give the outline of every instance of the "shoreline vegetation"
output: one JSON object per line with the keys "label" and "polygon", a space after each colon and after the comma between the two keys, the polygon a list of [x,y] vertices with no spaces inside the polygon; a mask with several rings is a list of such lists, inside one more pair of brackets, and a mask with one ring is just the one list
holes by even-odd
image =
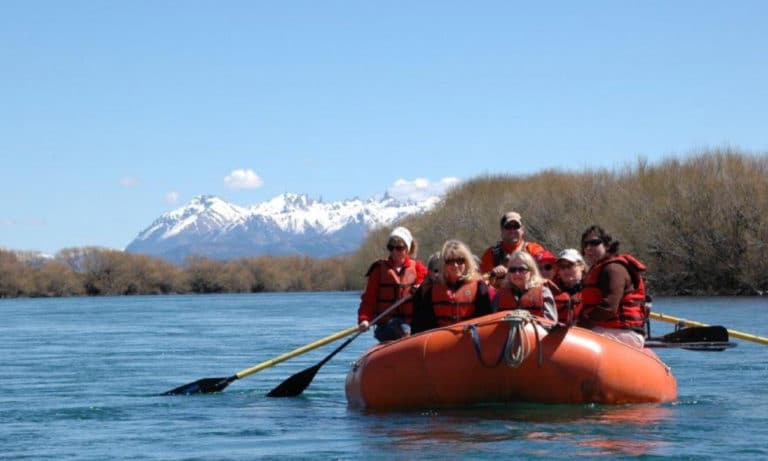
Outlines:
{"label": "shoreline vegetation", "polygon": [[[499,239],[498,219],[509,209],[522,213],[527,239],[539,242],[554,252],[579,245],[580,233],[591,224],[601,225],[621,243],[620,251],[632,253],[648,265],[647,279],[650,293],[657,296],[730,295],[758,296],[768,293],[768,154],[754,155],[728,148],[707,151],[682,159],[667,159],[653,166],[641,157],[634,165],[612,170],[589,170],[578,173],[549,170],[530,175],[486,175],[463,183],[446,194],[440,204],[428,213],[408,217],[400,224],[410,228],[418,243],[422,261],[449,239],[463,240],[477,256]],[[390,228],[372,230],[355,254],[323,259],[300,256],[263,256],[222,261],[192,256],[180,267],[155,257],[93,247],[70,248],[59,251],[53,259],[25,258],[23,253],[0,249],[0,298],[206,293],[361,290],[365,282],[364,275],[372,261],[386,256],[383,246]]]}

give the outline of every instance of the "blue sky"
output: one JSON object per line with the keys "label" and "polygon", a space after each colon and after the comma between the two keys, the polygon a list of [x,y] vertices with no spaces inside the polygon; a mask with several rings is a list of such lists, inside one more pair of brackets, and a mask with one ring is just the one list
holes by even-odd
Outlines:
{"label": "blue sky", "polygon": [[201,194],[214,194],[241,206],[261,202],[284,192],[304,193],[327,200],[374,196],[387,190],[400,196],[440,189],[443,178],[469,179],[488,173],[529,174],[552,168],[573,171],[624,166],[641,156],[653,162],[714,147],[734,146],[759,155],[768,152],[768,64],[767,1],[668,1],[540,2],[390,1],[81,1],[5,0],[0,3],[0,160],[4,172],[0,187],[0,247],[53,253],[65,247],[95,245],[121,249],[156,218]]}

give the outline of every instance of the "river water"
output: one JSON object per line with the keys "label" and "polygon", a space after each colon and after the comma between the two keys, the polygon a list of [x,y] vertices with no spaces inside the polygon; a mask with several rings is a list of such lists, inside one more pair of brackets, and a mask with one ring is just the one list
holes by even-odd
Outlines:
{"label": "river water", "polygon": [[[656,350],[677,376],[679,399],[672,404],[621,406],[508,404],[459,409],[433,409],[392,413],[369,413],[347,408],[343,383],[350,363],[375,341],[370,334],[362,335],[322,368],[308,389],[298,398],[266,398],[265,394],[284,379],[324,358],[334,347],[330,344],[232,383],[223,393],[186,396],[160,396],[165,391],[200,378],[226,376],[355,324],[357,293],[283,293],[273,294],[0,300],[0,459],[63,459],[86,460],[125,459],[199,460],[300,459],[564,459],[621,458],[718,460],[768,457],[768,346],[739,340],[738,347],[721,352],[699,352],[671,349]],[[655,311],[768,337],[768,298],[657,298],[654,303]],[[655,336],[671,331],[673,325],[652,322]]]}

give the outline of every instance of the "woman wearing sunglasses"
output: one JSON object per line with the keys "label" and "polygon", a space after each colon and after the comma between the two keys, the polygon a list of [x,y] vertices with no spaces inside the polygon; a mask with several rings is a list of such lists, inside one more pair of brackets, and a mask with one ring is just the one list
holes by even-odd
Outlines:
{"label": "woman wearing sunglasses", "polygon": [[646,270],[646,266],[630,254],[622,254],[618,252],[619,242],[614,240],[603,228],[593,225],[581,235],[582,251],[591,266],[584,279],[582,291],[582,310],[578,324],[601,334],[608,336],[635,347],[642,348],[644,344],[645,323],[647,316],[645,283],[641,273]]}
{"label": "woman wearing sunglasses", "polygon": [[506,278],[502,283],[494,299],[493,303],[497,310],[504,310],[525,309],[538,316],[547,318],[557,322],[558,316],[553,295],[545,280],[541,276],[534,258],[528,252],[519,251],[510,255]]}
{"label": "woman wearing sunglasses", "polygon": [[450,325],[462,321],[491,313],[492,288],[485,282],[477,269],[477,264],[469,248],[463,243],[457,240],[449,240],[443,246],[440,256],[441,266],[440,274],[435,280],[422,284],[414,295],[414,310],[412,330],[415,333],[438,327]]}
{"label": "woman wearing sunglasses", "polygon": [[[419,261],[415,259],[417,248],[416,242],[407,228],[398,226],[390,234],[387,243],[388,258],[375,261],[366,273],[367,281],[366,287],[361,296],[361,301],[358,311],[358,325],[361,332],[370,328],[370,321],[400,299],[411,294],[412,290],[419,286],[427,275],[427,268]],[[382,318],[374,327],[374,336],[380,341],[390,341],[409,335],[412,312],[412,303],[408,301],[399,306],[395,312]]]}

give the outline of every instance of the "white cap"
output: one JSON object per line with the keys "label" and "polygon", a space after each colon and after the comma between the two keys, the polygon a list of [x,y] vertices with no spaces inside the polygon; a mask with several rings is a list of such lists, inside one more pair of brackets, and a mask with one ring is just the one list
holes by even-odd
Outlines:
{"label": "white cap", "polygon": [[561,251],[558,255],[558,260],[565,260],[575,264],[578,263],[584,263],[584,260],[579,251],[573,248],[569,248]]}
{"label": "white cap", "polygon": [[405,243],[406,247],[406,251],[410,251],[413,238],[410,232],[407,228],[403,227],[397,227],[393,230],[389,236],[389,240],[394,239],[392,238],[397,238],[401,240]]}

